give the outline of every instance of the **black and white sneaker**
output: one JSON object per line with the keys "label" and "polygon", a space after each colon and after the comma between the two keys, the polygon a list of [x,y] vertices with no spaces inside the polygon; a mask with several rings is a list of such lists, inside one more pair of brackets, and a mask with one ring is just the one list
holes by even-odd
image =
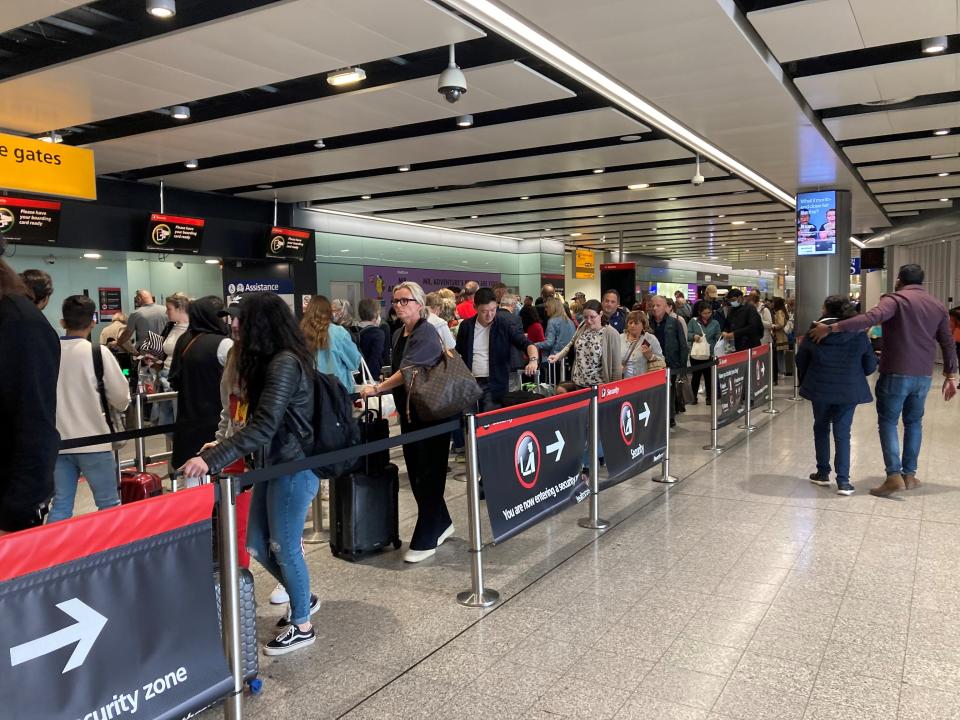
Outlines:
{"label": "black and white sneaker", "polygon": [[301,647],[312,645],[316,639],[315,631],[312,627],[306,631],[302,631],[295,625],[290,625],[273,640],[267,643],[264,647],[264,653],[269,656],[282,655],[296,650]]}
{"label": "black and white sneaker", "polygon": [[[321,608],[321,601],[317,595],[311,594],[309,616],[313,616]],[[277,621],[276,626],[278,628],[283,628],[288,627],[291,623],[291,609],[289,605],[286,614]]]}

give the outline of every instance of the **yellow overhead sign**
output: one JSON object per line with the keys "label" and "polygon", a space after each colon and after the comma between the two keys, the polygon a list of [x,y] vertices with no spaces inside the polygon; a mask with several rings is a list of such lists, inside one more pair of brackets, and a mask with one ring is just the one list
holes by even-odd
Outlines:
{"label": "yellow overhead sign", "polygon": [[575,255],[575,279],[593,279],[595,275],[594,252],[590,250],[577,249]]}
{"label": "yellow overhead sign", "polygon": [[38,140],[0,133],[0,189],[91,200],[96,200],[96,183],[93,151],[60,144],[49,143]]}

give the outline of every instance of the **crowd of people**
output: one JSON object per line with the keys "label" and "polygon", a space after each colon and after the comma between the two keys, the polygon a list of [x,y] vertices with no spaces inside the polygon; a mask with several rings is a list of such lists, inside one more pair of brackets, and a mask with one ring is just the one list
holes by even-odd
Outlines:
{"label": "crowd of people", "polygon": [[[335,377],[347,392],[366,398],[392,393],[403,434],[445,422],[422,417],[408,400],[405,370],[436,365],[445,353],[458,353],[482,392],[476,409],[487,412],[515,402],[521,387],[540,387],[552,374],[555,392],[568,392],[668,367],[671,371],[670,426],[675,427],[688,402],[712,402],[711,365],[716,355],[771,344],[775,383],[788,372],[787,354],[797,341],[792,302],[731,288],[723,298],[713,284],[692,304],[683,294],[646,296],[628,309],[612,288],[593,300],[578,292],[569,303],[552,285],[544,285],[538,298],[516,296],[503,282],[484,288],[477,282],[427,293],[415,282],[394,286],[385,318],[378,300],[360,300],[356,318],[348,300],[313,296],[299,323],[279,296],[255,292],[226,308],[219,297],[192,298],[175,291],[159,306],[150,290],[137,290],[131,315],[115,314],[95,345],[90,341],[98,309],[88,297],[74,294],[63,301],[60,339],[40,312],[54,291],[48,275],[36,269],[18,276],[0,258],[0,326],[5,344],[14,333],[19,352],[0,354],[2,412],[12,414],[14,432],[0,436],[0,532],[23,529],[46,521],[51,523],[72,516],[79,476],[86,477],[98,510],[117,506],[117,457],[110,443],[60,450],[59,441],[109,433],[111,416],[126,411],[133,390],[177,391],[177,401],[158,406],[157,424],[171,425],[172,468],[195,479],[246,458],[262,467],[304,458],[313,444],[314,370]],[[944,399],[956,393],[960,308],[947,311],[923,290],[921,269],[910,265],[901,269],[896,291],[860,316],[845,298],[827,297],[821,317],[795,352],[801,394],[813,401],[816,468],[810,481],[827,486],[833,469],[840,494],[851,494],[850,429],[856,405],[873,400],[865,378],[877,368],[876,350],[862,330],[882,324],[886,341],[876,393],[887,481],[870,492],[881,496],[916,487],[921,424],[937,344],[944,354]],[[267,654],[281,654],[315,642],[310,618],[319,608],[300,543],[303,519],[321,484],[315,474],[306,470],[256,485],[251,503],[247,545],[278,583],[274,596],[290,603],[277,637],[266,645]],[[403,453],[419,516],[403,560],[414,563],[430,558],[455,529],[443,495],[452,464],[463,460],[463,433],[454,431],[403,445]],[[896,432],[901,416],[905,429],[902,453]],[[831,431],[837,447],[832,469],[829,456]],[[564,373],[545,372],[562,364]],[[133,383],[123,373],[133,367]]]}

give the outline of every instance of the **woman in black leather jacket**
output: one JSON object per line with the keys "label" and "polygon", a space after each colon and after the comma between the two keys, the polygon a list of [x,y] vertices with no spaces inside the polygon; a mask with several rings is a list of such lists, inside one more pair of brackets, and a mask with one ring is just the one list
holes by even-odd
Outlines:
{"label": "woman in black leather jacket", "polygon": [[[260,454],[264,466],[305,458],[304,447],[312,442],[313,398],[313,359],[293,315],[283,300],[271,293],[255,293],[244,297],[238,305],[227,310],[238,319],[238,341],[233,350],[241,396],[231,403],[234,420],[243,425],[239,431],[191,459],[181,469],[188,478],[217,472],[242,456]],[[269,655],[283,654],[314,642],[315,634],[309,617],[319,609],[320,599],[311,594],[309,575],[301,544],[304,516],[319,488],[319,480],[311,470],[290,474],[255,485],[250,510],[247,540],[248,551],[288,590],[290,605],[287,615],[278,622],[283,631],[265,646],[264,652]]]}

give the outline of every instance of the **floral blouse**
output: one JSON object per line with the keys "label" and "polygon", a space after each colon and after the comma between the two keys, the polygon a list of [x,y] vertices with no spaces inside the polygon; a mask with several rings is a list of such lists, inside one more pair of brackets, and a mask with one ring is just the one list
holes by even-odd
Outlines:
{"label": "floral blouse", "polygon": [[575,356],[572,374],[572,382],[581,387],[588,387],[602,382],[603,334],[601,330],[583,330],[575,341]]}

